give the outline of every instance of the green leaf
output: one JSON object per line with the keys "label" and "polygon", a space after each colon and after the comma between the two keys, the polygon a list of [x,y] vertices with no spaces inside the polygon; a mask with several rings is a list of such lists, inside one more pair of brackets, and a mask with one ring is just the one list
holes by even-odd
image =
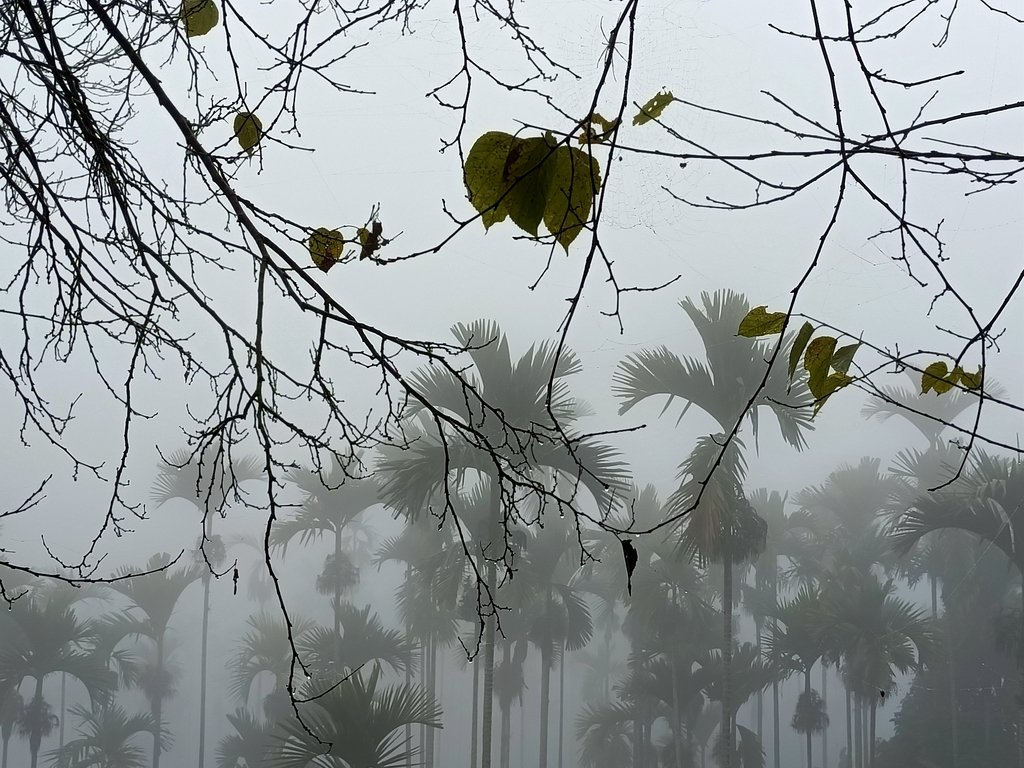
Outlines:
{"label": "green leaf", "polygon": [[481,216],[485,229],[503,220],[508,216],[508,197],[503,198],[509,188],[505,180],[505,168],[512,147],[522,141],[507,133],[492,131],[484,134],[476,140],[467,156],[464,169],[464,175],[470,202]]}
{"label": "green leaf", "polygon": [[784,312],[778,312],[768,313],[766,305],[762,305],[754,308],[748,312],[741,322],[737,334],[741,336],[751,338],[782,333],[788,315]]}
{"label": "green leaf", "polygon": [[550,160],[554,149],[545,137],[534,137],[516,141],[509,151],[503,173],[503,182],[510,191],[507,198],[508,215],[518,227],[534,237],[538,236],[538,228],[544,216],[555,173],[555,163]]}
{"label": "green leaf", "polygon": [[187,37],[203,36],[212,30],[217,24],[219,20],[219,12],[217,6],[213,0],[183,0],[179,15],[184,24]]}
{"label": "green leaf", "polygon": [[567,252],[569,246],[578,236],[589,219],[595,194],[600,189],[601,179],[599,162],[589,154],[577,148],[561,146],[554,152],[554,171],[548,199],[544,210],[543,219],[546,227]]}
{"label": "green leaf", "polygon": [[259,143],[263,135],[262,123],[254,113],[246,112],[239,112],[234,119],[233,126],[234,134],[240,146],[248,155],[252,155],[255,148]]}
{"label": "green leaf", "polygon": [[345,242],[339,230],[329,230],[324,227],[318,227],[310,236],[307,242],[307,246],[314,265],[324,272],[328,272],[341,257]]}
{"label": "green leaf", "polygon": [[792,380],[801,356],[814,330],[810,322],[805,321],[795,338],[789,357],[788,378]]}
{"label": "green leaf", "polygon": [[949,391],[953,387],[953,383],[945,379],[949,373],[947,364],[942,361],[938,361],[929,365],[922,374],[922,395],[927,394],[930,390],[934,390],[938,394],[942,394]]}
{"label": "green leaf", "polygon": [[983,381],[983,371],[980,367],[976,373],[971,374],[958,368],[960,384],[967,390],[976,390],[981,388]]}
{"label": "green leaf", "polygon": [[847,373],[852,362],[855,354],[860,345],[860,342],[844,346],[835,351],[831,361],[831,365],[834,370],[843,374]]}
{"label": "green leaf", "polygon": [[804,359],[804,366],[808,373],[808,387],[817,401],[827,397],[825,390],[825,381],[828,376],[832,358],[837,341],[833,336],[821,336],[810,342],[807,347]]}
{"label": "green leaf", "polygon": [[643,125],[653,119],[659,118],[666,107],[676,99],[670,91],[664,91],[657,94],[641,107],[640,111],[633,119],[633,125]]}

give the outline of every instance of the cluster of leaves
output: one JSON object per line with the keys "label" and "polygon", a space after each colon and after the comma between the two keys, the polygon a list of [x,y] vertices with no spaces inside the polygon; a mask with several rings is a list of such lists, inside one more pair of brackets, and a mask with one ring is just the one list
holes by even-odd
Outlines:
{"label": "cluster of leaves", "polygon": [[[808,387],[815,398],[814,412],[818,411],[832,394],[851,383],[854,379],[848,372],[860,343],[854,342],[837,348],[838,338],[824,335],[811,339],[816,329],[810,322],[804,322],[796,336],[790,351],[787,376],[792,380],[803,354],[803,364],[808,377]],[[983,381],[983,372],[980,367],[976,373],[969,373],[957,364],[951,371],[946,362],[938,361],[929,365],[922,374],[921,385],[922,395],[932,391],[942,395],[957,386],[970,391],[979,389]],[[788,314],[784,312],[768,312],[765,305],[751,309],[739,324],[738,335],[751,338],[781,334],[786,325]]]}
{"label": "cluster of leaves", "polygon": [[944,394],[956,386],[960,386],[968,390],[979,390],[983,382],[983,372],[980,367],[974,374],[964,371],[961,365],[955,365],[951,372],[944,361],[938,361],[927,366],[923,373],[921,382],[922,394],[926,394],[932,390],[938,395]]}
{"label": "cluster of leaves", "polygon": [[[816,328],[809,322],[805,322],[798,332],[790,349],[788,365],[788,377],[792,380],[803,356],[803,366],[808,376],[807,385],[815,399],[814,412],[818,412],[832,394],[851,383],[854,379],[848,372],[860,343],[854,342],[837,348],[838,340],[835,336],[823,335],[812,339]],[[788,316],[786,312],[768,312],[765,305],[754,308],[742,319],[738,331],[738,335],[750,338],[780,334],[785,327]]]}
{"label": "cluster of leaves", "polygon": [[476,140],[466,159],[464,173],[470,201],[479,214],[486,228],[509,217],[522,230],[536,238],[541,221],[558,242],[567,250],[589,220],[594,199],[601,186],[601,169],[596,159],[588,152],[558,143],[550,133],[540,137],[520,138],[500,131],[490,131]]}
{"label": "cluster of leaves", "polygon": [[[329,229],[325,227],[319,227],[310,234],[306,244],[312,261],[317,268],[326,273],[342,259],[346,242],[339,229]],[[375,219],[365,227],[359,227],[355,235],[360,247],[359,259],[370,258],[374,253],[389,242],[383,235],[383,224]]]}

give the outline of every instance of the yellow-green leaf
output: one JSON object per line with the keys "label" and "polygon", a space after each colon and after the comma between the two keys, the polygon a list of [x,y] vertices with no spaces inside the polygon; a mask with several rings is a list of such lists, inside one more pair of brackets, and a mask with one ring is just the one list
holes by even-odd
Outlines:
{"label": "yellow-green leaf", "polygon": [[195,37],[205,35],[215,27],[219,20],[219,9],[213,0],[183,0],[179,15],[184,24],[187,37]]}
{"label": "yellow-green leaf", "polygon": [[796,336],[791,349],[789,357],[788,377],[792,380],[796,371],[801,356],[814,330],[810,322],[805,321]]}
{"label": "yellow-green leaf", "polygon": [[571,243],[579,234],[589,219],[595,194],[600,188],[601,180],[600,167],[596,159],[586,152],[574,147],[559,146],[556,150],[553,158],[554,172],[543,216],[545,226],[566,251]]}
{"label": "yellow-green leaf", "polygon": [[664,91],[657,94],[641,107],[640,111],[633,119],[633,125],[642,125],[653,119],[659,118],[666,107],[676,99],[670,91]]}
{"label": "yellow-green leaf", "polygon": [[254,113],[246,112],[240,112],[234,117],[233,127],[235,136],[240,146],[248,155],[252,155],[255,148],[259,143],[263,135],[262,123]]}
{"label": "yellow-green leaf", "polygon": [[581,145],[589,143],[604,143],[609,139],[612,133],[619,125],[621,121],[618,117],[611,122],[596,112],[590,115],[589,121],[584,127],[583,131],[579,136],[577,140]]}
{"label": "yellow-green leaf", "polygon": [[808,344],[804,359],[804,366],[808,373],[808,387],[816,400],[821,400],[827,397],[826,386],[825,382],[829,374],[832,358],[837,341],[833,336],[822,336],[813,340]]}
{"label": "yellow-green leaf", "polygon": [[553,148],[545,137],[534,137],[517,141],[509,151],[503,175],[504,181],[508,188],[507,207],[509,216],[518,227],[534,237],[538,236],[538,227],[543,219],[555,174],[555,163],[553,159]]}
{"label": "yellow-green leaf", "polygon": [[960,370],[959,379],[962,386],[968,390],[977,390],[982,386],[983,380],[983,372],[981,368],[979,368],[976,373],[972,374],[962,370]]}
{"label": "yellow-green leaf", "polygon": [[788,313],[782,312],[767,312],[767,306],[763,305],[754,308],[748,312],[741,322],[737,334],[741,336],[751,338],[782,333]]}
{"label": "yellow-green leaf", "polygon": [[313,231],[307,242],[307,246],[314,265],[326,273],[335,265],[342,255],[345,242],[339,230],[330,230],[324,227],[320,227]]}
{"label": "yellow-green leaf", "polygon": [[481,216],[485,229],[505,219],[508,215],[508,199],[504,196],[509,189],[505,179],[505,170],[510,151],[520,140],[508,133],[493,131],[484,134],[476,140],[467,156],[464,169],[464,175],[470,202]]}
{"label": "yellow-green leaf", "polygon": [[855,379],[845,373],[837,372],[827,376],[823,382],[820,395],[816,397],[816,401],[813,410],[814,415],[818,413],[833,393],[851,383]]}
{"label": "yellow-green leaf", "polygon": [[949,370],[947,364],[942,361],[938,361],[927,366],[922,376],[922,394],[927,394],[930,390],[934,390],[938,394],[942,394],[949,391],[954,384],[946,380]]}
{"label": "yellow-green leaf", "polygon": [[832,357],[831,365],[834,370],[842,374],[847,374],[856,352],[860,345],[859,343],[853,343],[837,349]]}

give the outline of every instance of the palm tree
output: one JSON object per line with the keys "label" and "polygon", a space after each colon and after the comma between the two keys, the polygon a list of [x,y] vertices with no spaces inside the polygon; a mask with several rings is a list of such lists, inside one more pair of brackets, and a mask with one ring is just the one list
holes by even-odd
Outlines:
{"label": "palm tree", "polygon": [[792,726],[806,737],[807,766],[812,766],[812,735],[825,729],[828,722],[825,705],[811,686],[811,672],[815,664],[823,657],[825,648],[821,639],[821,600],[817,589],[804,585],[794,597],[777,605],[770,632],[763,642],[768,656],[780,671],[802,674],[804,681],[804,689],[799,699]]}
{"label": "palm tree", "polygon": [[381,670],[377,666],[367,675],[358,672],[328,691],[314,689],[306,692],[313,700],[304,705],[302,715],[306,725],[289,720],[281,725],[278,736],[268,752],[266,762],[267,768],[307,768],[313,764],[327,768],[399,768],[415,750],[397,735],[408,722],[432,728],[440,727],[440,709],[425,691],[403,685],[379,688]]}
{"label": "palm tree", "polygon": [[261,478],[263,474],[259,461],[251,457],[231,461],[226,465],[218,460],[215,446],[197,454],[187,450],[174,451],[160,463],[152,494],[153,499],[159,506],[174,498],[186,500],[203,513],[203,534],[197,549],[201,556],[201,562],[207,566],[202,571],[203,589],[203,606],[201,638],[198,754],[198,768],[205,768],[206,703],[211,571],[222,565],[226,555],[226,549],[222,540],[214,534],[214,520],[218,514],[223,515],[225,503],[232,497],[241,499],[239,485],[244,482]]}
{"label": "palm tree", "polygon": [[56,601],[43,601],[29,597],[12,606],[13,625],[4,631],[4,647],[0,651],[0,689],[17,690],[26,678],[31,678],[35,685],[33,696],[20,712],[19,730],[28,737],[31,757],[31,768],[36,768],[42,740],[57,726],[56,719],[44,697],[44,679],[52,674],[64,673],[84,684],[94,706],[104,701],[113,688],[112,676],[104,662],[91,648],[94,636],[92,623],[78,620],[73,609]]}
{"label": "palm tree", "polygon": [[[115,704],[108,704],[92,710],[79,706],[72,706],[70,712],[80,719],[79,736],[58,749],[51,751],[48,756],[54,768],[145,768],[147,761],[145,750],[133,742],[139,733],[148,735],[156,732],[157,726],[150,713],[129,714],[123,707]],[[164,740],[170,735],[164,732]]]}
{"label": "palm tree", "polygon": [[[422,514],[433,500],[441,506],[453,495],[453,485],[465,484],[468,472],[487,480],[488,495],[485,531],[471,544],[478,571],[483,571],[482,596],[478,614],[483,625],[484,676],[481,732],[482,768],[491,768],[495,639],[495,613],[499,560],[509,569],[511,556],[510,537],[526,498],[543,496],[543,487],[535,475],[541,467],[575,477],[605,512],[615,505],[625,482],[625,469],[612,448],[573,431],[573,423],[580,406],[570,395],[565,378],[583,369],[574,353],[545,342],[530,348],[518,361],[513,361],[507,340],[495,322],[478,321],[454,326],[452,332],[473,363],[475,371],[458,374],[447,368],[431,367],[412,374],[410,380],[415,390],[461,425],[459,429],[448,426],[442,436],[435,426],[417,428],[411,423],[405,433],[411,442],[405,450],[386,450],[378,469],[384,478],[382,492],[388,504],[412,521]],[[423,412],[414,404],[407,415],[411,418]]]}
{"label": "palm tree", "polygon": [[297,538],[303,546],[329,535],[332,541],[332,550],[317,581],[318,592],[332,596],[335,636],[340,632],[340,614],[343,595],[358,584],[359,572],[349,552],[345,551],[346,536],[358,525],[356,519],[369,508],[379,503],[377,484],[373,479],[352,476],[353,469],[343,467],[334,456],[330,472],[325,474],[308,470],[291,471],[289,478],[303,493],[302,503],[294,516],[276,524],[271,535],[271,544],[286,554],[288,545]]}
{"label": "palm tree", "polygon": [[[201,576],[200,569],[193,565],[182,567],[172,567],[172,559],[168,553],[158,553],[150,558],[140,576],[115,582],[111,587],[127,598],[130,603],[125,613],[107,620],[110,632],[119,632],[121,637],[145,638],[150,642],[154,656],[151,665],[140,674],[140,684],[151,705],[152,719],[160,727],[153,732],[152,768],[159,768],[159,757],[164,748],[162,739],[163,729],[162,709],[164,700],[173,691],[171,676],[167,666],[167,651],[168,631],[172,615],[184,590]],[[120,575],[127,575],[137,571],[128,568],[120,570]]]}
{"label": "palm tree", "polygon": [[[242,636],[235,654],[230,663],[229,691],[243,707],[248,706],[255,692],[263,700],[256,702],[261,708],[264,718],[274,723],[290,715],[292,711],[287,689],[292,663],[292,650],[287,627],[283,619],[263,612],[247,619],[248,629]],[[291,637],[297,644],[315,625],[310,621],[292,615]],[[273,686],[264,694],[257,683],[260,677],[267,675],[273,676]]]}
{"label": "palm tree", "polygon": [[877,706],[895,687],[895,674],[919,669],[933,657],[937,645],[933,624],[922,611],[911,603],[895,596],[895,585],[892,579],[883,582],[873,573],[847,566],[828,579],[822,591],[819,638],[834,657],[843,659],[847,684],[862,702],[868,702],[870,712],[866,766],[872,768],[874,761]]}
{"label": "palm tree", "polygon": [[[741,418],[749,417],[756,441],[761,408],[767,408],[774,415],[784,440],[799,451],[806,446],[804,432],[811,428],[811,409],[786,407],[787,401],[806,405],[807,391],[802,379],[791,384],[783,365],[767,369],[772,349],[764,342],[736,335],[740,324],[750,309],[746,298],[730,290],[701,295],[701,308],[688,298],[679,303],[699,333],[707,361],[677,355],[664,346],[632,354],[619,364],[612,387],[621,401],[620,413],[625,413],[649,397],[667,396],[666,409],[676,397],[685,402],[683,414],[694,404],[714,419],[723,433],[731,434]],[[676,515],[690,510],[699,494],[710,495],[701,490],[708,474],[694,476],[688,471],[700,469],[728,476],[714,484],[717,488],[717,503],[702,503],[703,514],[691,511],[684,545],[704,557],[720,554],[727,583],[723,595],[723,625],[726,638],[724,674],[730,676],[732,620],[732,566],[757,553],[757,548],[739,540],[739,532],[753,528],[742,520],[749,505],[740,504],[742,463],[732,440],[731,449],[705,439],[697,449],[706,455],[685,460],[681,473],[690,477],[688,490],[679,489],[670,500],[670,507]],[[729,721],[729,680],[725,684],[724,728],[726,768],[732,764],[732,725]],[[734,512],[737,523],[729,525],[730,535],[720,535],[725,520]]]}
{"label": "palm tree", "polygon": [[538,768],[547,768],[549,748],[550,676],[556,658],[564,668],[564,655],[566,651],[576,651],[586,646],[593,634],[593,624],[589,608],[572,578],[578,567],[571,566],[571,557],[579,558],[577,533],[572,522],[563,517],[550,516],[545,527],[529,540],[524,552],[524,564],[519,567],[528,577],[534,588],[532,605],[525,609],[531,616],[530,639],[541,653],[540,719],[540,751]]}
{"label": "palm tree", "polygon": [[[928,534],[947,529],[959,529],[991,544],[1003,552],[1020,574],[1024,574],[1024,549],[1018,543],[1024,532],[1024,523],[1019,512],[1024,504],[1024,462],[1018,459],[1008,459],[980,451],[970,458],[962,474],[951,484],[938,492],[922,494],[904,514],[894,520],[891,529],[898,550],[906,554]],[[1018,733],[1024,733],[1024,695],[1018,695]],[[1019,616],[1018,636],[1024,637],[1024,589],[1021,593],[1022,604]],[[1024,688],[1024,653],[1018,653],[1018,674]],[[1018,765],[1024,765],[1024,738],[1018,738]]]}

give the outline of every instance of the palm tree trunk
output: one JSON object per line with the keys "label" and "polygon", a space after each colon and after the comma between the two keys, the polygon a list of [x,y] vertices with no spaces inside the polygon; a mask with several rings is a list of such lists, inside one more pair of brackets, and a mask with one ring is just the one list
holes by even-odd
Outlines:
{"label": "palm tree trunk", "polygon": [[[38,720],[33,724],[30,736],[30,762],[31,768],[37,768],[38,756],[42,739],[42,723]],[[41,676],[36,678],[36,686],[33,704],[36,710],[37,717],[41,717],[43,713],[43,679]]]}
{"label": "palm tree trunk", "polygon": [[1018,650],[1018,673],[1021,690],[1017,698],[1017,762],[1018,768],[1024,768],[1024,586],[1021,590],[1022,604],[1020,618]]}
{"label": "palm tree trunk", "polygon": [[[821,768],[828,768],[828,722],[823,725],[821,740],[822,744],[822,763]],[[827,686],[827,666],[823,659],[821,662],[821,671],[822,701],[824,710],[827,714],[827,695],[828,691]]]}
{"label": "palm tree trunk", "polygon": [[209,620],[210,610],[210,577],[208,573],[203,576],[204,583],[203,590],[203,609],[201,639],[200,682],[199,721],[198,746],[198,768],[205,768],[205,748],[206,712],[208,653]]}
{"label": "palm tree trunk", "polygon": [[564,725],[565,703],[565,672],[566,650],[566,642],[563,638],[559,667],[559,718],[558,741],[558,768],[564,768]]}
{"label": "palm tree trunk", "polygon": [[[427,690],[431,699],[436,701],[436,680],[437,650],[435,639],[431,636],[427,637]],[[424,751],[425,764],[426,768],[433,768],[434,763],[435,729],[429,726],[426,730],[426,743]]]}
{"label": "palm tree trunk", "polygon": [[682,720],[679,701],[678,679],[676,663],[674,659],[670,663],[672,678],[672,694],[673,720],[672,725],[675,762],[676,766],[683,766],[682,757],[681,726]]}
{"label": "palm tree trunk", "polygon": [[[203,606],[201,636],[200,685],[199,718],[198,751],[198,768],[205,768],[205,748],[208,648],[211,581],[208,567],[203,576]],[[213,516],[208,513],[206,517],[204,536],[206,540],[212,540],[213,534]]]}
{"label": "palm tree trunk", "polygon": [[[499,739],[499,768],[510,768],[511,722],[511,702],[499,701],[499,705],[501,717]],[[512,661],[512,645],[507,639],[503,644],[503,654],[502,658],[503,668],[507,671]]]}
{"label": "palm tree trunk", "polygon": [[[551,638],[547,637],[543,643],[541,650],[541,671],[539,757],[538,768],[547,768],[549,745],[549,711],[550,683],[552,660]],[[550,618],[550,594],[547,599],[548,604],[546,612]]]}
{"label": "palm tree trunk", "polygon": [[854,694],[854,725],[856,757],[855,763],[856,768],[864,768],[863,751],[862,707],[859,695]]}
{"label": "palm tree trunk", "polygon": [[727,544],[723,552],[723,594],[722,598],[723,608],[723,647],[722,651],[723,667],[722,720],[722,732],[724,743],[724,752],[722,768],[732,768],[733,746],[732,677],[732,654],[733,632],[732,623],[733,601],[733,571],[731,554]]}
{"label": "palm tree trunk", "polygon": [[62,671],[61,676],[60,705],[59,734],[59,747],[61,750],[64,746],[65,740],[66,699],[67,673]]}
{"label": "palm tree trunk", "polygon": [[[756,733],[758,738],[758,742],[763,745],[763,722],[764,700],[763,689],[758,689],[756,696]],[[763,628],[761,622],[755,622],[757,657],[760,661],[762,657],[762,637]]]}
{"label": "palm tree trunk", "polygon": [[[155,728],[154,733],[152,760],[152,768],[159,768],[160,755],[162,750],[162,691],[158,685],[151,707],[151,711]],[[157,638],[156,645],[156,667],[158,676],[162,677],[164,655],[163,636]]]}
{"label": "palm tree trunk", "polygon": [[852,721],[851,692],[847,686],[845,690],[846,696],[846,725],[847,757],[850,768],[853,768],[854,764],[853,738]]}
{"label": "palm tree trunk", "polygon": [[781,753],[780,748],[780,714],[779,709],[780,705],[779,684],[778,679],[772,681],[773,711],[773,740],[774,768],[781,768],[780,757]]}
{"label": "palm tree trunk", "polygon": [[[805,734],[806,740],[806,764],[808,768],[813,768],[812,741],[812,730],[808,727]],[[811,687],[811,667],[809,666],[805,669],[804,678],[804,695],[809,702]]]}
{"label": "palm tree trunk", "polygon": [[[497,576],[496,562],[489,559],[486,565],[486,579],[487,595],[491,602],[489,610],[485,607],[486,614],[480,618],[485,621],[484,642],[484,676],[483,705],[481,733],[482,751],[481,768],[491,768],[492,758],[491,753],[493,718],[495,623]],[[498,550],[497,541],[501,533],[501,500],[498,478],[491,477],[490,531],[491,557]]]}
{"label": "palm tree trunk", "polygon": [[0,756],[0,765],[3,768],[7,768],[8,764],[8,758],[9,738],[4,738],[2,745],[2,756]]}
{"label": "palm tree trunk", "polygon": [[[781,768],[780,761],[780,710],[779,683],[777,679],[772,681],[773,700],[773,738],[774,768]],[[772,585],[773,603],[777,605],[778,601],[778,569],[777,557],[772,569],[771,581]],[[774,617],[772,621],[774,635],[778,633],[778,620]]]}
{"label": "palm tree trunk", "polygon": [[[492,721],[493,715],[495,618],[493,615],[485,617],[486,624],[484,635],[484,671],[481,740],[482,755],[481,760],[481,768],[491,768]],[[496,567],[493,562],[489,562],[486,568],[487,584],[492,596],[496,583]]]}
{"label": "palm tree trunk", "polygon": [[951,752],[952,761],[951,768],[958,768],[958,755],[959,751],[958,736],[958,711],[956,673],[952,623],[947,611],[946,620],[948,659],[948,680],[950,692],[949,696],[950,708]]}
{"label": "palm tree trunk", "polygon": [[477,768],[478,752],[479,743],[478,741],[479,731],[479,693],[480,683],[479,678],[480,664],[473,663],[473,682],[471,732],[471,753],[470,768]]}
{"label": "palm tree trunk", "polygon": [[[412,723],[407,723],[405,727],[405,740],[407,751],[406,764],[406,768],[412,768],[413,764],[412,762],[413,756],[410,748],[412,744]],[[411,689],[412,685],[413,649],[411,643],[408,652],[405,673],[405,684],[407,689]],[[476,692],[475,688],[476,684],[476,678],[474,675],[474,690],[473,737],[475,741],[476,734],[475,730],[476,726]],[[406,575],[406,581],[409,582],[412,577],[412,568],[411,564],[407,564]],[[405,635],[408,639],[412,633],[408,622],[405,627]],[[475,768],[475,753],[473,756],[473,768]]]}
{"label": "palm tree trunk", "polygon": [[877,698],[872,696],[870,706],[870,719],[869,742],[868,752],[869,762],[869,767],[874,768],[875,756],[876,729],[877,711]]}

